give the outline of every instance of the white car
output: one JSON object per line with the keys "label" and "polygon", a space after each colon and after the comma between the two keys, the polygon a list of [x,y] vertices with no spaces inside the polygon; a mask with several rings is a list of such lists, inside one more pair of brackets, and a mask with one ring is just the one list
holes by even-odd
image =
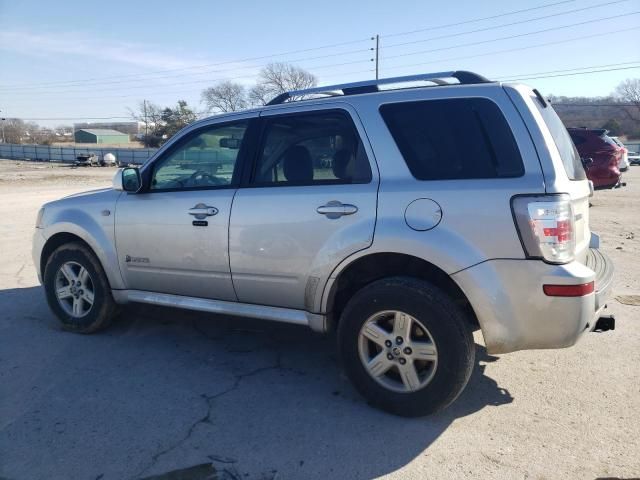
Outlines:
{"label": "white car", "polygon": [[611,138],[617,145],[623,149],[623,154],[620,159],[618,165],[618,169],[622,172],[627,170],[630,166],[628,155],[628,149],[624,145],[619,139],[618,137],[613,136],[609,138]]}

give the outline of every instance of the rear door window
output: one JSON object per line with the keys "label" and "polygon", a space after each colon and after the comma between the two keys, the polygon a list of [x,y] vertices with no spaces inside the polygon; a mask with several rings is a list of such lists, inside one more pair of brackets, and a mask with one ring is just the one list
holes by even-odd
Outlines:
{"label": "rear door window", "polygon": [[265,118],[261,146],[251,181],[253,186],[293,186],[327,184],[369,183],[372,178],[369,162],[356,129],[352,121],[344,112],[335,110],[270,116]]}
{"label": "rear door window", "polygon": [[524,175],[523,162],[511,130],[499,107],[493,102],[484,98],[461,98],[397,103],[384,105],[380,108],[381,114],[410,170],[414,177],[421,180],[470,179],[515,177]]}

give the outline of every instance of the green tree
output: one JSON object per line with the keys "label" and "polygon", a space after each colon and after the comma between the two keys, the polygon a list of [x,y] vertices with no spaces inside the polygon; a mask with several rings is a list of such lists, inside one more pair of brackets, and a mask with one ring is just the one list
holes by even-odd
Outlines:
{"label": "green tree", "polygon": [[603,124],[601,128],[608,130],[612,136],[618,136],[622,134],[622,128],[620,124],[617,120],[613,119],[609,119]]}
{"label": "green tree", "polygon": [[183,100],[179,100],[175,108],[166,107],[162,112],[160,120],[161,125],[157,132],[162,138],[164,142],[184,127],[197,119],[196,113],[188,106],[187,102]]}

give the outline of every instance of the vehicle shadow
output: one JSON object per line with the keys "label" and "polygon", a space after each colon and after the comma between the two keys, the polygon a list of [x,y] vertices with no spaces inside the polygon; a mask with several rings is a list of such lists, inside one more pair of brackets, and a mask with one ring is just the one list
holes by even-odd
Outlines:
{"label": "vehicle shadow", "polygon": [[[338,368],[334,337],[317,335],[303,327],[134,305],[105,333],[87,336],[64,333],[48,310],[41,287],[0,290],[0,326],[7,341],[2,348],[0,372],[7,394],[0,408],[0,449],[9,461],[0,466],[0,475],[9,478],[147,478],[209,478],[176,471],[203,472],[197,465],[210,464],[218,478],[371,478],[394,472],[428,451],[429,446],[458,418],[470,415],[484,408],[510,403],[514,398],[485,373],[486,364],[498,360],[477,344],[475,370],[465,392],[445,411],[427,418],[410,419],[393,416],[368,407]],[[80,462],[84,453],[92,460]]]}

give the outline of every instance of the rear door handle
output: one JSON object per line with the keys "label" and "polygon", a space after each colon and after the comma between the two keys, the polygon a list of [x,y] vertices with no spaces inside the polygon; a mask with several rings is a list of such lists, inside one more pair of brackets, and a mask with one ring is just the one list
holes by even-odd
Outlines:
{"label": "rear door handle", "polygon": [[344,215],[351,215],[357,212],[358,208],[354,205],[348,204],[344,204],[338,201],[329,201],[326,205],[320,206],[316,209],[317,213],[324,215],[328,218],[333,219],[338,218]]}
{"label": "rear door handle", "polygon": [[196,219],[203,219],[208,216],[213,216],[218,213],[218,209],[214,207],[201,203],[200,203],[195,206],[189,210],[188,214],[195,216]]}

